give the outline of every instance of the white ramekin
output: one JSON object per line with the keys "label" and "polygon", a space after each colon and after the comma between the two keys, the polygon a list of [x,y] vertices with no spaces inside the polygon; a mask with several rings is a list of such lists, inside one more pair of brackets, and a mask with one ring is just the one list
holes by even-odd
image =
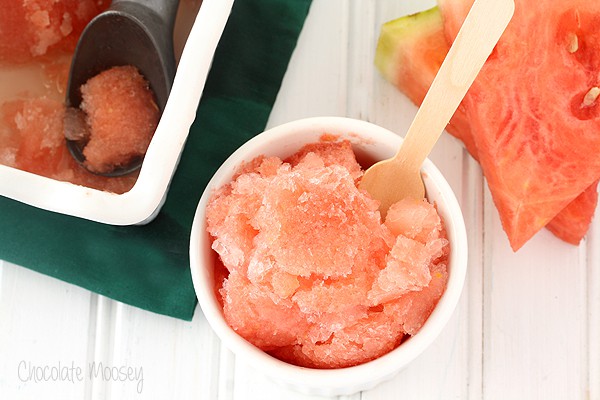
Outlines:
{"label": "white ramekin", "polygon": [[377,160],[391,157],[401,144],[401,137],[385,129],[364,121],[335,117],[319,117],[295,121],[273,128],[251,139],[230,156],[215,174],[203,193],[196,212],[191,233],[190,252],[191,272],[199,303],[206,318],[223,343],[240,359],[282,385],[304,393],[324,396],[345,395],[368,389],[392,377],[421,353],[434,341],[450,318],[458,302],[465,278],[467,261],[467,239],[463,217],[457,200],[447,181],[431,161],[426,160],[421,169],[429,201],[434,202],[445,223],[451,248],[448,270],[449,276],[447,287],[433,312],[417,334],[389,353],[375,360],[354,367],[326,370],[299,367],[279,360],[265,353],[242,338],[226,323],[221,307],[215,295],[213,275],[215,253],[211,248],[211,241],[206,230],[205,210],[208,198],[213,190],[229,182],[237,167],[244,161],[248,161],[259,155],[272,155],[284,158],[294,153],[304,144],[317,141],[324,133],[342,136],[350,140],[358,158]]}

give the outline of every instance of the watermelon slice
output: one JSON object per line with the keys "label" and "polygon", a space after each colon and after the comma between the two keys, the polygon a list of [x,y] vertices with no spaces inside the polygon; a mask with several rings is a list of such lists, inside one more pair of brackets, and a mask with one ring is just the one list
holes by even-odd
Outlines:
{"label": "watermelon slice", "polygon": [[[436,8],[389,22],[383,26],[376,56],[376,64],[384,77],[393,83],[415,103],[420,104],[449,48],[448,42],[444,35],[444,23],[437,7]],[[577,244],[587,231],[597,203],[596,180],[583,193],[579,191],[570,203],[558,197],[551,201],[549,206],[559,211],[547,211],[544,207],[547,203],[523,202],[526,207],[513,207],[499,206],[502,220],[512,245],[515,250],[544,225],[557,236],[570,243]],[[446,129],[464,142],[467,149],[477,160],[479,156],[478,143],[480,134],[488,134],[494,130],[473,130],[470,119],[473,107],[465,100]],[[497,204],[499,195],[494,190],[499,187],[519,193],[514,186],[527,181],[527,173],[523,174],[524,181],[515,180],[506,182],[500,186],[493,180],[509,176],[503,169],[510,169],[511,165],[501,164],[496,167],[494,156],[500,153],[492,152],[493,146],[494,142],[490,141],[483,156],[489,167],[483,169]],[[533,141],[523,129],[512,134],[526,138],[520,142]],[[559,181],[557,187],[569,186],[569,181]],[[500,174],[491,175],[488,169],[500,169]],[[537,225],[526,227],[524,221],[535,221]],[[445,29],[458,29],[462,21]],[[552,220],[548,223],[548,217],[553,212],[557,215]],[[499,57],[497,53],[490,58],[489,64]],[[541,195],[539,188],[531,192],[535,195]],[[550,180],[545,180],[547,185],[557,184]],[[552,137],[552,131],[548,128],[546,133]],[[540,205],[544,212],[537,215]],[[466,4],[462,1],[451,5]],[[463,11],[468,11],[470,2]],[[515,208],[520,211],[515,214]]]}
{"label": "watermelon slice", "polygon": [[[517,250],[533,235],[600,177],[600,158],[596,156],[600,146],[600,90],[599,86],[600,50],[600,3],[577,0],[558,2],[547,0],[534,3],[517,0],[515,16],[464,101],[478,151],[478,156],[512,247]],[[448,39],[455,36],[471,5],[471,0],[455,1],[441,0],[439,4],[445,22],[444,27]]]}

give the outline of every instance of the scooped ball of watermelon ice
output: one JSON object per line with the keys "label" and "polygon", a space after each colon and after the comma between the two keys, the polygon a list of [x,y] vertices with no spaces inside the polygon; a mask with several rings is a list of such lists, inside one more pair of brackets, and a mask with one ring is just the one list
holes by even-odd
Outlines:
{"label": "scooped ball of watermelon ice", "polygon": [[207,229],[212,238],[212,246],[228,271],[215,282],[228,324],[249,342],[278,358],[297,365],[319,368],[337,368],[357,365],[379,357],[397,347],[407,335],[415,335],[438,302],[446,286],[449,245],[442,221],[434,206],[426,201],[403,200],[390,208],[385,223],[381,222],[377,202],[356,187],[362,172],[348,141],[310,144],[285,161],[275,157],[260,157],[245,164],[231,182],[214,192],[207,206]]}
{"label": "scooped ball of watermelon ice", "polygon": [[137,158],[143,157],[146,152],[157,126],[159,118],[159,111],[148,83],[136,68],[132,66],[117,66],[102,72],[89,80],[81,87],[82,99],[81,108],[86,115],[86,120],[89,127],[89,139],[82,152],[86,158],[85,165],[89,170],[100,173],[110,172],[116,168],[127,165]]}

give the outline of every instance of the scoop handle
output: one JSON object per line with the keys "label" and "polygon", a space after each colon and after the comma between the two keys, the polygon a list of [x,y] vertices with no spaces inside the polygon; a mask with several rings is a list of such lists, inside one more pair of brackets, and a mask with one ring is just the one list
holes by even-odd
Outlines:
{"label": "scoop handle", "polygon": [[160,19],[162,24],[165,24],[169,31],[172,32],[174,27],[174,23],[179,3],[179,0],[113,0],[111,3],[111,8],[115,8],[119,9],[123,7],[127,8],[128,4],[135,3],[133,4],[141,5],[155,13]]}
{"label": "scoop handle", "polygon": [[475,1],[420,107],[407,133],[403,144],[396,155],[395,159],[417,167],[421,165],[432,149],[500,38],[513,15],[515,7],[513,0],[475,0]]}

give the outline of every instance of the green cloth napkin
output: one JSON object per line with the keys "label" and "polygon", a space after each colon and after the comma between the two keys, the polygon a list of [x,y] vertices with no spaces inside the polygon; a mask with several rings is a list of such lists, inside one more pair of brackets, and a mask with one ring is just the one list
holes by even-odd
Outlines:
{"label": "green cloth napkin", "polygon": [[188,245],[192,219],[201,194],[209,179],[222,162],[241,144],[264,129],[290,58],[310,6],[310,0],[235,0],[232,13],[218,47],[199,108],[165,204],[155,220],[144,226],[117,227],[44,211],[0,196],[0,258],[74,284],[111,298],[140,308],[190,321],[197,303],[189,269]]}

